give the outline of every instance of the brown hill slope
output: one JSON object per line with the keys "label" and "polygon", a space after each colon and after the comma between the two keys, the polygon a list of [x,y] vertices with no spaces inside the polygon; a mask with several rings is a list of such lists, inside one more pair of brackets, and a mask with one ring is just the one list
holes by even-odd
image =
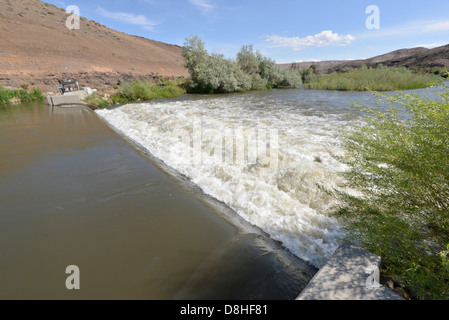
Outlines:
{"label": "brown hill slope", "polygon": [[58,84],[58,79],[65,80],[69,78],[78,80],[82,86],[88,86],[99,89],[110,88],[122,80],[143,77],[171,77],[188,76],[188,71],[183,67],[182,49],[177,46],[125,34],[108,28],[93,21],[81,18],[79,30],[70,30],[65,27],[66,21],[69,16],[64,10],[38,0],[0,0],[0,85],[16,87],[23,85],[29,85],[39,87],[45,91],[55,91]]}
{"label": "brown hill slope", "polygon": [[[398,50],[371,58],[362,60],[332,61],[308,62],[296,63],[297,67],[301,68],[305,67],[306,68],[313,64],[317,66],[317,71],[328,72],[338,71],[346,67],[360,68],[363,64],[369,67],[376,67],[379,63],[391,67],[401,67],[403,66],[412,69],[435,68],[449,68],[449,44],[447,45],[431,49],[429,49],[420,47],[416,48]],[[291,64],[282,64],[281,67],[286,68],[291,66]]]}
{"label": "brown hill slope", "polygon": [[449,67],[449,45],[445,45],[437,48],[429,49],[421,47],[415,48],[398,50],[382,55],[367,59],[362,60],[346,61],[332,67],[332,69],[338,71],[345,67],[350,67],[359,68],[364,64],[370,67],[376,67],[379,63],[391,67],[406,67],[412,69],[435,68],[440,68]]}

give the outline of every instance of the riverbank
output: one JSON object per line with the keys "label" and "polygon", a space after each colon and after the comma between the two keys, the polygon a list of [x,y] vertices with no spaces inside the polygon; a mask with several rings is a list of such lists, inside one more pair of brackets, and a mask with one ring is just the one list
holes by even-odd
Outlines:
{"label": "riverbank", "polygon": [[0,104],[17,104],[34,101],[41,102],[46,99],[51,106],[57,105],[80,104],[88,105],[91,109],[104,108],[114,105],[126,103],[146,101],[157,99],[179,97],[186,93],[184,78],[160,78],[157,80],[145,78],[138,80],[122,81],[119,85],[115,85],[111,88],[103,89],[93,89],[89,87],[80,87],[79,90],[65,92],[63,96],[60,91],[56,92],[46,92],[45,96],[37,86],[28,91],[26,85],[21,88],[5,88],[0,85]]}
{"label": "riverbank", "polygon": [[79,82],[83,86],[97,89],[105,92],[109,92],[113,91],[115,87],[119,86],[124,83],[143,80],[148,80],[156,83],[160,83],[161,79],[170,80],[184,77],[182,76],[171,76],[160,74],[156,72],[138,74],[134,72],[104,71],[87,71],[53,72],[44,73],[40,72],[33,73],[21,72],[3,74],[0,70],[0,83],[6,88],[20,88],[24,87],[31,88],[37,87],[46,95],[58,94],[60,85],[59,81],[63,81],[74,80]]}
{"label": "riverbank", "polygon": [[172,98],[181,96],[185,94],[186,90],[183,85],[185,82],[185,78],[168,80],[163,78],[157,83],[147,79],[137,80],[130,82],[124,82],[119,86],[115,86],[113,91],[109,91],[109,94],[95,92],[84,99],[83,101],[96,107],[101,108],[105,108],[112,105],[135,102],[140,102],[149,101],[157,99]]}

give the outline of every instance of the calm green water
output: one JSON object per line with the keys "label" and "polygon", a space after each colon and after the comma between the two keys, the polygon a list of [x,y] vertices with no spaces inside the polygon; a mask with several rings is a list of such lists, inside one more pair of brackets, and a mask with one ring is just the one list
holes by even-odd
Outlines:
{"label": "calm green water", "polygon": [[[113,131],[90,110],[79,108],[62,108],[31,104],[0,108],[0,299],[294,299],[311,278],[316,270],[291,254],[257,228],[252,227],[227,207],[205,195],[188,180],[168,173],[152,159]],[[80,290],[67,290],[66,280],[70,275],[65,273],[68,265],[76,265],[80,271]]]}

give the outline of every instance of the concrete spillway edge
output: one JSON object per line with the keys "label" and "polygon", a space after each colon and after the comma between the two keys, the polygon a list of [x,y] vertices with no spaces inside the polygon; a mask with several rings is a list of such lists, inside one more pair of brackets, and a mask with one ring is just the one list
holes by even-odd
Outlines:
{"label": "concrete spillway edge", "polygon": [[369,251],[357,246],[352,243],[345,243],[337,249],[333,256],[328,261],[318,272],[297,298],[296,300],[404,300],[402,297],[379,283],[379,267],[381,262],[381,258]]}

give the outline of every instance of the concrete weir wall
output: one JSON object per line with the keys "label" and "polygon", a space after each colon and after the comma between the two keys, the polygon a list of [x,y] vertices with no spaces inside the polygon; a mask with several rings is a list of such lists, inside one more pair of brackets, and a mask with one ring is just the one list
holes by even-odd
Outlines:
{"label": "concrete weir wall", "polygon": [[71,104],[80,105],[80,104],[84,105],[88,105],[81,100],[84,99],[89,95],[96,91],[97,90],[93,90],[90,88],[82,88],[82,90],[73,91],[65,92],[64,95],[47,96],[47,101],[50,106],[68,105]]}
{"label": "concrete weir wall", "polygon": [[351,243],[345,243],[337,249],[335,253],[327,263],[321,268],[308,285],[295,300],[404,300],[402,297],[379,283],[378,274],[381,261],[380,257],[370,252]]}
{"label": "concrete weir wall", "polygon": [[47,98],[48,104],[52,106],[56,106],[64,104],[81,104],[81,101],[79,96],[77,95],[62,95],[60,96],[48,96]]}

